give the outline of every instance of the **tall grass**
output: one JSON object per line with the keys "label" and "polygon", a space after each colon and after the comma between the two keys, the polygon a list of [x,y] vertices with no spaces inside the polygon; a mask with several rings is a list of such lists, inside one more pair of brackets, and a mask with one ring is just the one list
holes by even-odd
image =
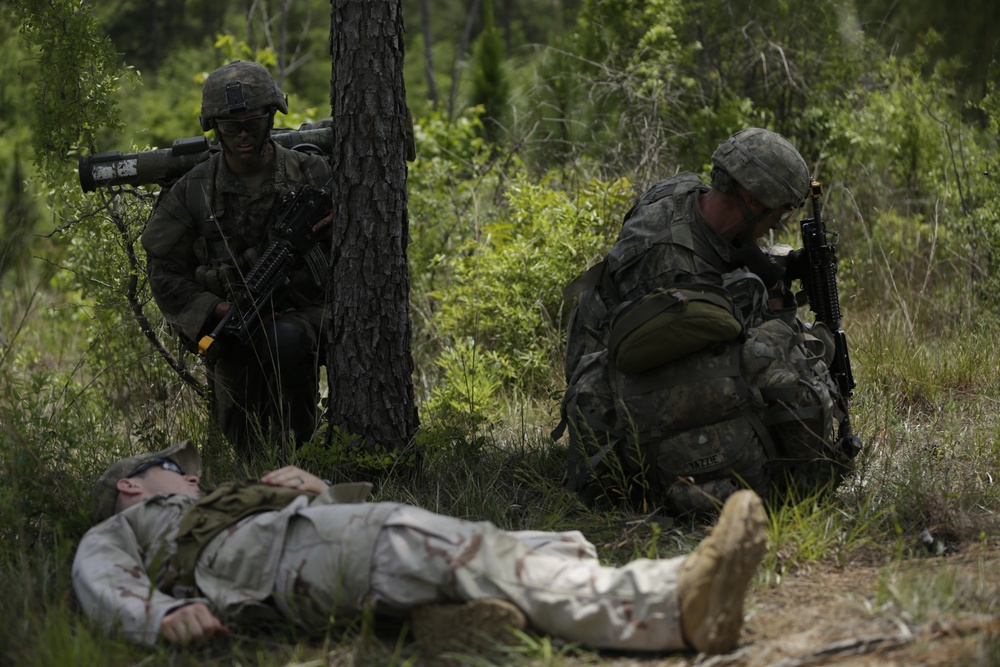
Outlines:
{"label": "tall grass", "polygon": [[[930,578],[906,574],[900,563],[921,550],[920,532],[929,530],[955,550],[982,540],[996,528],[998,441],[996,352],[990,344],[998,323],[986,312],[969,322],[935,323],[926,335],[912,336],[908,328],[895,324],[891,312],[855,314],[850,329],[858,388],[853,422],[867,446],[855,473],[835,496],[803,498],[771,511],[771,546],[759,585],[779,585],[783,576],[816,562],[845,567],[859,551],[886,564],[875,598],[897,605],[916,617],[964,611],[955,604],[958,595],[980,613],[992,613],[996,594],[989,571],[969,581],[943,572]],[[2,392],[3,518],[0,552],[0,626],[0,653],[10,665],[80,664],[323,664],[329,655],[352,656],[353,664],[406,665],[414,656],[398,643],[402,627],[384,628],[364,621],[346,636],[284,642],[239,636],[221,645],[182,649],[160,648],[150,651],[105,638],[78,614],[70,589],[69,566],[75,543],[87,526],[85,507],[88,481],[111,460],[124,454],[130,433],[119,412],[99,401],[59,399],[70,369],[16,361],[38,351],[6,355],[0,378]],[[599,545],[607,562],[622,562],[638,556],[670,556],[688,551],[706,531],[704,525],[665,522],[654,516],[590,513],[560,487],[565,446],[547,441],[545,424],[525,424],[518,415],[545,413],[530,406],[509,406],[505,421],[496,422],[474,448],[435,447],[418,478],[388,475],[378,487],[377,498],[409,502],[458,517],[489,520],[510,529],[580,529]],[[528,664],[546,654],[554,664],[572,664],[578,658],[543,641],[526,638],[523,647],[501,659]],[[208,433],[204,413],[189,421],[198,436]],[[217,453],[219,474],[231,470],[224,455]],[[25,326],[40,316],[33,310]],[[209,460],[217,445],[207,444]]]}

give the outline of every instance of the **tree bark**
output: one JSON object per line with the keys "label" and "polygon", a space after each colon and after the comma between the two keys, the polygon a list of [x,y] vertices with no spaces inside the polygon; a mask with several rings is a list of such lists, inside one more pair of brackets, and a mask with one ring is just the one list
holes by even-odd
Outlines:
{"label": "tree bark", "polygon": [[397,452],[412,446],[418,423],[412,380],[411,327],[408,311],[409,281],[407,266],[408,225],[406,184],[408,151],[412,134],[412,124],[406,104],[403,74],[403,33],[401,0],[332,0],[330,51],[332,58],[331,100],[333,139],[334,228],[328,303],[331,320],[326,348],[330,395],[328,421],[342,433],[359,437],[366,450],[378,445]]}

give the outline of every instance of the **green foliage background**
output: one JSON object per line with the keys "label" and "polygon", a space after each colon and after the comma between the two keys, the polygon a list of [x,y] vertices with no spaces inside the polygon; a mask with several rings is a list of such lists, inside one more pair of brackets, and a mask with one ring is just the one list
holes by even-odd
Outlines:
{"label": "green foliage background", "polygon": [[[690,0],[492,0],[474,20],[464,53],[467,2],[436,0],[430,4],[433,71],[440,97],[430,99],[418,2],[405,2],[408,96],[418,157],[409,166],[411,310],[425,472],[421,482],[390,476],[380,496],[513,527],[613,529],[616,519],[589,515],[559,487],[565,445],[546,438],[557,421],[568,305],[561,289],[612,245],[630,203],[654,181],[682,170],[706,173],[717,142],[749,124],[768,127],[790,136],[826,188],[826,215],[841,235],[839,278],[859,390],[854,424],[870,447],[854,484],[821,519],[862,537],[902,535],[938,521],[975,534],[995,512],[997,496],[983,471],[997,468],[997,308],[1000,289],[1000,188],[996,153],[1000,119],[995,48],[985,33],[997,9],[979,0],[943,17],[929,0],[918,0],[906,15],[881,0],[771,0],[707,3]],[[0,6],[0,43],[8,57],[0,63],[0,536],[0,570],[22,574],[4,578],[0,595],[14,605],[1,614],[0,656],[21,665],[63,662],[126,664],[137,654],[106,642],[77,620],[68,595],[68,560],[87,523],[88,482],[114,458],[188,436],[203,444],[207,483],[241,473],[212,427],[203,401],[156,352],[133,317],[139,308],[179,363],[200,378],[201,367],[173,343],[149,298],[137,243],[156,189],[83,195],[74,169],[80,153],[168,146],[174,138],[196,136],[201,81],[210,70],[237,57],[266,63],[290,95],[289,127],[329,115],[328,1],[254,3],[253,16],[206,0],[125,0],[115,3],[21,0]],[[638,543],[633,533],[606,541],[620,548],[610,558],[683,551],[697,530],[662,535],[655,521]],[[771,564],[772,573],[801,562],[810,525],[797,508],[774,520],[792,522],[791,556]],[[336,477],[338,461],[307,449],[304,461]],[[218,659],[210,653],[171,659],[183,664]],[[286,646],[274,662],[300,655]]]}

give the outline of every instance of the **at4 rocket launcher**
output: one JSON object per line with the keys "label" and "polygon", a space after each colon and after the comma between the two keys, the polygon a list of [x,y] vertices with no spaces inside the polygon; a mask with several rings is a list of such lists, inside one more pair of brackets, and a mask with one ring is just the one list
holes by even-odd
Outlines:
{"label": "at4 rocket launcher", "polygon": [[[199,163],[209,158],[213,153],[222,150],[218,142],[210,142],[206,135],[175,140],[171,148],[157,149],[128,154],[119,151],[105,152],[80,157],[78,169],[81,187],[84,192],[92,192],[99,188],[127,185],[170,184]],[[272,133],[271,138],[283,147],[301,150],[313,150],[330,155],[333,141],[333,129],[326,127],[317,129],[297,130],[276,129]]]}

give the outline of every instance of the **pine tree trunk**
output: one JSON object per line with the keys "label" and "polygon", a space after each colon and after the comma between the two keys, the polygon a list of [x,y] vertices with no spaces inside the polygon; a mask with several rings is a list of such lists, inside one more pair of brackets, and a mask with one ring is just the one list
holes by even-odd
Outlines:
{"label": "pine tree trunk", "polygon": [[411,327],[408,311],[409,283],[407,264],[408,225],[406,183],[406,160],[411,139],[412,125],[406,104],[403,76],[403,30],[400,0],[332,0],[330,52],[332,57],[331,102],[334,136],[332,156],[334,187],[334,231],[329,305],[332,318],[326,349],[330,392],[328,420],[342,431],[359,437],[366,450],[379,444],[389,450],[402,450],[412,445],[418,424],[412,380]]}

